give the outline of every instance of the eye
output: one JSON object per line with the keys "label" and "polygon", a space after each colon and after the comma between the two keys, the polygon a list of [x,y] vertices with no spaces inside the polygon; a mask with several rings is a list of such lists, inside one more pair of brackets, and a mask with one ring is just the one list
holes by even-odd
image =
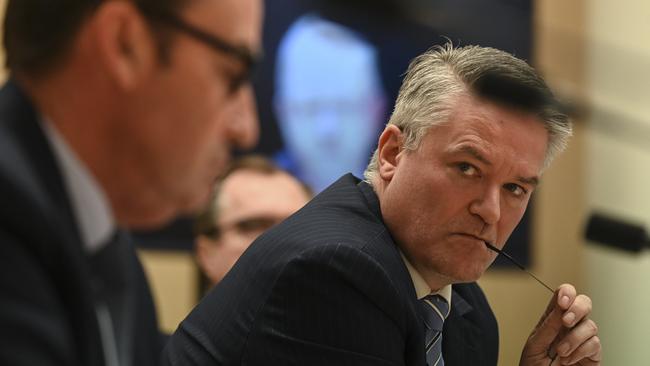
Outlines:
{"label": "eye", "polygon": [[508,183],[503,186],[503,187],[517,197],[521,197],[527,194],[527,190],[521,186],[517,184],[513,183]]}
{"label": "eye", "polygon": [[241,234],[260,233],[265,231],[279,222],[277,219],[268,217],[254,217],[252,218],[245,219],[236,223],[235,226]]}
{"label": "eye", "polygon": [[237,93],[244,85],[249,80],[247,75],[246,74],[242,72],[242,73],[235,75],[231,76],[230,80],[229,81],[229,89],[228,91],[231,96]]}
{"label": "eye", "polygon": [[467,176],[477,176],[479,172],[477,168],[471,164],[465,162],[457,163],[457,167],[461,172],[462,173]]}
{"label": "eye", "polygon": [[220,86],[223,82],[225,80],[227,84],[227,96],[231,97],[235,96],[238,92],[249,80],[249,76],[247,70],[235,71],[234,68],[224,68],[222,64],[218,64],[214,66],[215,74],[217,77],[217,82]]}
{"label": "eye", "polygon": [[254,75],[254,64],[246,63],[238,72],[234,72],[230,73],[229,78],[229,94],[232,95],[236,94],[246,84],[251,82]]}

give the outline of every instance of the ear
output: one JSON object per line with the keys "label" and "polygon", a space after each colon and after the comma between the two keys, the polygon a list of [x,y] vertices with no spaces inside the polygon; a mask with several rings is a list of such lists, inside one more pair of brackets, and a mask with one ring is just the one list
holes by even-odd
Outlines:
{"label": "ear", "polygon": [[390,181],[393,177],[401,156],[403,137],[401,130],[396,125],[388,125],[381,134],[378,145],[378,169],[380,178],[385,181]]}
{"label": "ear", "polygon": [[92,21],[96,36],[98,59],[104,64],[107,76],[114,80],[115,84],[122,89],[127,90],[133,89],[156,65],[158,56],[157,47],[154,36],[150,30],[144,17],[131,2],[123,1],[111,1],[102,3]]}

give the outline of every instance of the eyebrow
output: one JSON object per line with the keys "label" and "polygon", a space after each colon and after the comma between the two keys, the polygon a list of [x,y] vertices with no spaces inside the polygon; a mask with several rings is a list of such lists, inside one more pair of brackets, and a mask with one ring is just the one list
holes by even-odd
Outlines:
{"label": "eyebrow", "polygon": [[[475,148],[467,145],[463,145],[455,152],[469,154],[481,162],[489,166],[493,163],[486,158]],[[521,177],[517,177],[517,181],[535,187],[539,184],[539,179],[537,176],[529,177],[523,177],[519,176]]]}
{"label": "eyebrow", "polygon": [[471,146],[466,145],[463,145],[455,152],[460,153],[465,153],[470,155],[474,157],[474,158],[487,165],[492,165],[492,162],[490,161],[486,158],[475,148]]}
{"label": "eyebrow", "polygon": [[533,177],[518,177],[517,180],[521,182],[532,186],[535,187],[537,186],[539,182],[539,178],[535,176]]}

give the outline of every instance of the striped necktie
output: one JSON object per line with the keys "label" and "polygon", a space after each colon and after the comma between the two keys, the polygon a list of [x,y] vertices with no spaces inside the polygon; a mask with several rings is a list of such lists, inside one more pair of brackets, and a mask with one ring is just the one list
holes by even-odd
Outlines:
{"label": "striped necktie", "polygon": [[420,300],[425,328],[425,345],[426,361],[428,366],[444,366],[444,361],[442,357],[442,334],[443,324],[445,319],[449,313],[449,304],[441,295],[433,294],[427,296]]}

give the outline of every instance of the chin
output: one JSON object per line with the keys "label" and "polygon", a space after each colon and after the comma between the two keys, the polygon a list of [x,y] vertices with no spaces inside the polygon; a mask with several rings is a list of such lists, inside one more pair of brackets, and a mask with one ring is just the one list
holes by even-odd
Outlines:
{"label": "chin", "polygon": [[212,186],[210,185],[205,189],[197,190],[179,205],[179,213],[184,214],[194,214],[204,208],[208,203],[211,197],[212,190]]}
{"label": "chin", "polygon": [[463,283],[476,282],[481,278],[485,271],[484,267],[477,268],[475,265],[470,268],[465,268],[460,271],[457,270],[453,272],[448,276],[452,278],[454,283]]}
{"label": "chin", "polygon": [[480,275],[476,276],[461,275],[457,275],[452,277],[453,280],[452,283],[469,283],[478,281],[480,279]]}
{"label": "chin", "polygon": [[195,180],[186,181],[181,185],[174,187],[168,191],[166,204],[176,211],[176,215],[185,215],[194,214],[198,211],[204,208],[212,196],[214,184],[214,179],[209,179],[203,176],[201,180],[193,179]]}
{"label": "chin", "polygon": [[176,217],[176,211],[170,208],[165,209],[161,208],[152,212],[132,214],[117,219],[121,226],[131,229],[142,230],[154,230],[162,227],[171,221]]}

